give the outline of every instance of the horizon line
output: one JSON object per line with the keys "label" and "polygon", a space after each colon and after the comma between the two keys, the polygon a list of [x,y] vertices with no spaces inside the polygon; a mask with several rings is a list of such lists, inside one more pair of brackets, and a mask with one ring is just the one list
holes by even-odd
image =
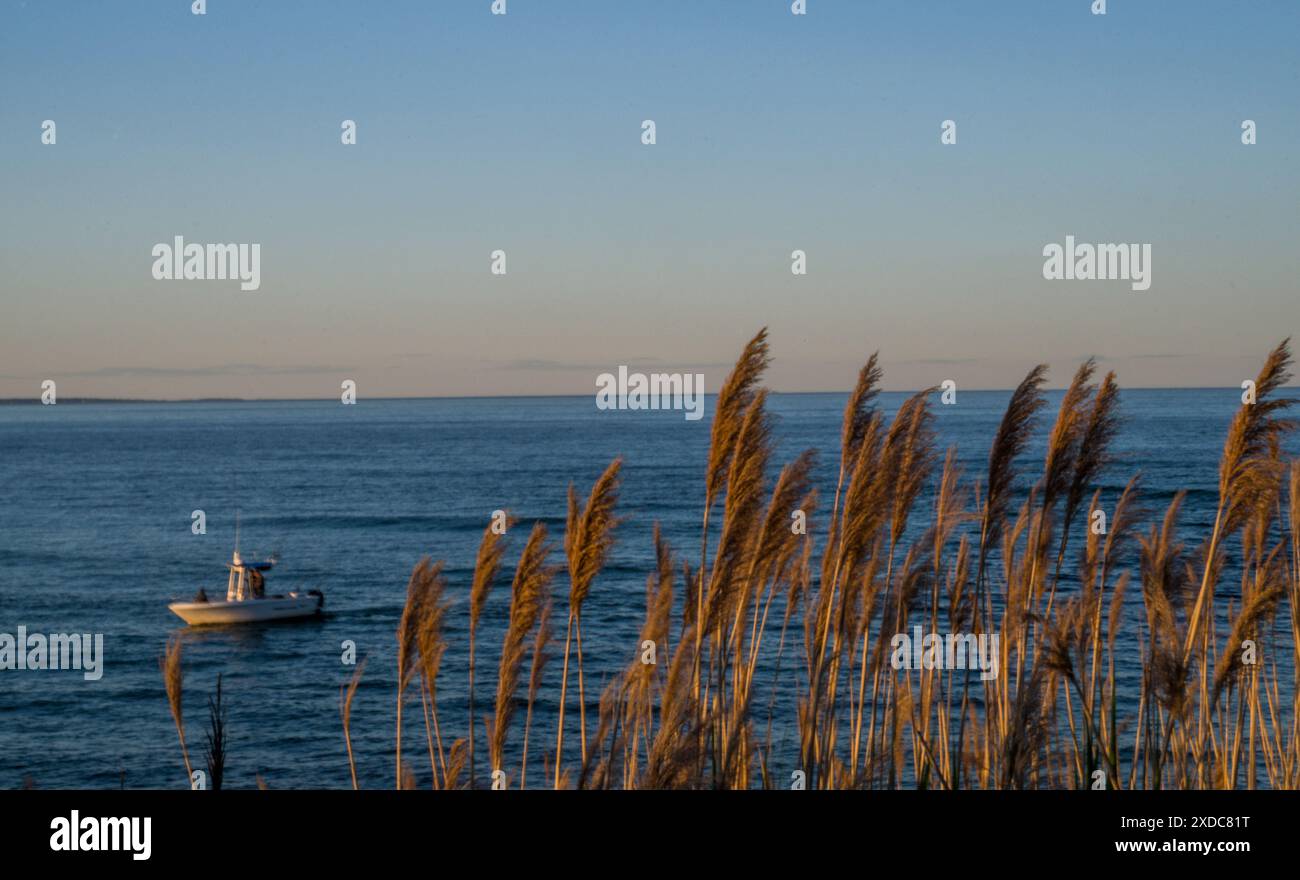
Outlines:
{"label": "horizon line", "polygon": [[[88,404],[122,404],[145,403],[165,404],[200,403],[275,403],[336,401],[339,397],[195,397],[191,398],[97,397],[78,396],[63,398],[57,402]],[[541,394],[391,395],[368,395],[363,399],[387,401],[458,400],[559,399],[594,397],[594,393]],[[1126,390],[1159,391],[1241,391],[1240,387],[1228,386],[1137,386],[1120,386],[1120,393]],[[808,395],[849,394],[851,389],[807,391],[769,391],[769,395]],[[0,406],[30,404],[43,405],[38,396],[0,398]],[[958,388],[959,392],[1011,393],[1014,388]],[[881,389],[881,394],[915,394],[921,389]],[[1046,391],[1063,391],[1069,386],[1055,386],[1042,389]],[[1300,389],[1300,382],[1284,385],[1281,389]],[[718,392],[706,392],[705,397],[716,397]],[[941,393],[937,387],[933,393]]]}

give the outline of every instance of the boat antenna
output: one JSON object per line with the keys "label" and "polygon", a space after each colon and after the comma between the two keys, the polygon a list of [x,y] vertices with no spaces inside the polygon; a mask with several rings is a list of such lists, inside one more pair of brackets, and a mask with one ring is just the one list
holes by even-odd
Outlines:
{"label": "boat antenna", "polygon": [[240,520],[240,512],[237,507],[236,516],[236,541],[235,552],[238,553],[239,549]]}

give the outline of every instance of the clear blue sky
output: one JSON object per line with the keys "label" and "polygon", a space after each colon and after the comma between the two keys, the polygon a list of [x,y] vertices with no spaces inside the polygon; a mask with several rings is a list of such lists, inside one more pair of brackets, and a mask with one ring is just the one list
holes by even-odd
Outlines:
{"label": "clear blue sky", "polygon": [[[341,379],[354,378],[362,395],[594,393],[595,376],[618,365],[704,372],[711,393],[744,341],[762,325],[771,327],[777,390],[846,389],[869,351],[881,349],[889,388],[916,388],[952,377],[963,387],[1009,387],[1039,360],[1063,383],[1079,359],[1094,353],[1129,386],[1238,385],[1281,337],[1299,331],[1300,3],[1109,0],[1107,16],[1090,15],[1090,0],[860,2],[809,0],[807,16],[791,16],[788,0],[508,0],[508,16],[490,15],[490,0],[359,2],[209,0],[207,16],[191,16],[189,2],[1,2],[0,22],[0,397],[38,396],[41,378],[56,378],[61,396],[336,396]],[[1070,234],[1085,242],[1151,242],[1154,284],[1143,294],[1123,282],[1045,282],[1041,248]],[[234,282],[154,282],[150,249],[179,235],[196,242],[260,242],[262,289],[243,293]],[[507,251],[509,275],[489,274],[489,253]],[[358,145],[340,145],[341,120],[357,120]],[[790,274],[789,253],[807,251],[809,275]],[[939,144],[942,120],[958,122],[958,145]],[[1240,144],[1241,120],[1257,121],[1259,144]],[[658,144],[640,144],[641,120],[656,120]],[[57,122],[57,145],[39,143],[43,119]]]}

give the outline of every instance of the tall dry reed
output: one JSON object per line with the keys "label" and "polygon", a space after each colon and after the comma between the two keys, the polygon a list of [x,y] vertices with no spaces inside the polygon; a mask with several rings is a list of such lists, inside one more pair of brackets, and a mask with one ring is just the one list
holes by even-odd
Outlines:
{"label": "tall dry reed", "polygon": [[[879,407],[880,366],[874,354],[862,369],[844,410],[830,509],[817,518],[817,459],[811,449],[781,467],[775,460],[775,424],[761,380],[770,360],[766,330],[751,339],[717,396],[706,464],[698,561],[678,558],[656,525],[642,626],[628,633],[622,665],[604,671],[594,728],[588,725],[581,610],[612,549],[622,460],[611,462],[582,504],[570,488],[563,546],[569,587],[553,754],[541,756],[552,788],[748,788],[798,784],[818,788],[1208,788],[1300,786],[1300,722],[1294,685],[1300,658],[1300,462],[1285,457],[1290,349],[1285,341],[1270,354],[1230,427],[1221,459],[1213,525],[1199,539],[1183,522],[1184,493],[1176,493],[1152,522],[1140,476],[1115,482],[1121,396],[1114,373],[1095,381],[1096,363],[1086,360],[1073,374],[1047,432],[1041,470],[1023,462],[1045,403],[1046,366],[1036,366],[1012,393],[979,480],[968,480],[953,449],[939,452],[929,388],[908,398],[890,418]],[[422,671],[434,734],[429,744],[436,788],[474,787],[474,638],[502,559],[501,535],[485,533],[469,593],[469,733],[443,754],[432,687],[443,652],[440,572],[425,561],[416,569],[398,632],[398,698],[416,670]],[[494,771],[513,772],[511,728],[526,659],[532,655],[517,781],[525,786],[534,704],[545,700],[551,570],[543,526],[534,527],[515,570],[487,741]],[[579,750],[573,764],[564,749],[571,655],[577,660]],[[912,664],[900,645],[918,629],[949,641],[922,641],[923,664]],[[409,773],[399,749],[398,785]]]}

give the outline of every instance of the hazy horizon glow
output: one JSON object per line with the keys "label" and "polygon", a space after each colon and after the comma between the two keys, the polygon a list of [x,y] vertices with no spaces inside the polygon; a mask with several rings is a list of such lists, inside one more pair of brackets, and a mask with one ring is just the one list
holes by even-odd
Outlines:
{"label": "hazy horizon glow", "polygon": [[[597,374],[617,368],[702,373],[711,395],[752,333],[770,327],[775,391],[847,390],[869,353],[880,350],[887,390],[917,389],[953,378],[962,389],[1008,389],[1042,361],[1059,387],[1089,355],[1127,387],[1235,387],[1255,373],[1268,350],[1300,327],[1296,233],[1300,6],[1292,2],[1111,4],[1107,16],[1091,16],[1088,1],[861,3],[810,0],[808,16],[790,16],[788,3],[509,2],[509,15],[491,16],[488,2],[210,2],[207,16],[191,16],[188,1],[125,4],[7,3],[0,11],[0,287],[0,398],[39,397],[41,380],[56,379],[60,398],[332,398],[346,378],[366,397],[592,394]],[[1143,293],[1124,282],[1046,282],[1041,248],[1070,234],[1084,242],[1150,242],[1154,283]],[[261,288],[241,293],[237,282],[155,282],[150,248],[177,235],[196,242],[260,242]],[[341,120],[357,120],[358,145],[340,145]],[[490,252],[507,251],[508,275],[489,274]],[[808,275],[790,274],[791,250],[808,252]],[[942,120],[958,122],[958,144],[939,144]],[[1240,144],[1241,120],[1258,123],[1258,144]],[[641,120],[656,120],[657,144],[640,144]],[[42,120],[57,122],[57,145],[40,143]]]}

